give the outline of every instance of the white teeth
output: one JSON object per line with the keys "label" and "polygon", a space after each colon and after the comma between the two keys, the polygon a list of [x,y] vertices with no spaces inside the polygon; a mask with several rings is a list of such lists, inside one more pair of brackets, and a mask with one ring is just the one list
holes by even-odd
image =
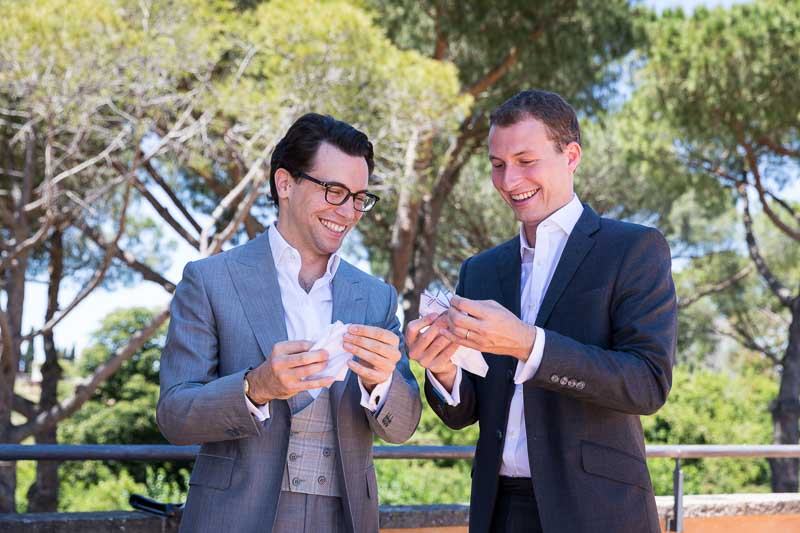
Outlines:
{"label": "white teeth", "polygon": [[540,189],[536,189],[536,190],[527,191],[527,192],[515,195],[511,195],[509,196],[513,199],[511,200],[519,201],[527,199],[535,195],[539,190]]}
{"label": "white teeth", "polygon": [[345,231],[346,227],[347,226],[335,224],[331,222],[326,220],[320,219],[321,223],[327,228],[338,233],[341,233]]}

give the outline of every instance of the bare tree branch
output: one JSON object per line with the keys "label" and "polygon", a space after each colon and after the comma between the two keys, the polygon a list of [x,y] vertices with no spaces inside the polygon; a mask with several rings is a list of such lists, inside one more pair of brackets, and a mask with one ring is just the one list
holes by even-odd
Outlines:
{"label": "bare tree branch", "polygon": [[758,167],[758,161],[755,153],[752,147],[749,143],[744,142],[742,145],[744,147],[748,163],[750,170],[754,177],[755,183],[754,185],[756,190],[764,212],[774,225],[780,229],[781,231],[794,240],[800,242],[800,230],[795,230],[784,223],[780,218],[771,208],[765,197],[765,191],[763,187],[760,171]]}
{"label": "bare tree branch", "polygon": [[689,297],[679,299],[678,304],[678,309],[685,309],[705,297],[713,294],[721,292],[745,278],[753,271],[753,265],[748,265],[736,273],[729,277],[712,284],[707,285],[699,289],[695,289],[694,294]]}
{"label": "bare tree branch", "polygon": [[134,179],[134,186],[157,212],[162,219],[170,226],[185,240],[196,249],[199,249],[200,245],[199,241],[185,229],[153,195],[149,191],[146,186],[137,179]]}
{"label": "bare tree branch", "polygon": [[[115,253],[118,249],[118,243],[125,230],[126,224],[126,216],[130,198],[131,183],[129,182],[125,191],[124,197],[119,219],[119,229],[110,247],[106,249],[106,253],[100,267],[91,279],[68,305],[56,315],[51,318],[40,330],[42,334],[47,334],[86,298],[104,279]],[[130,181],[136,181],[134,177]]]}
{"label": "bare tree branch", "polygon": [[176,285],[159,274],[143,263],[137,260],[134,255],[115,246],[111,243],[107,242],[97,230],[88,226],[84,221],[77,221],[75,226],[102,248],[106,250],[114,250],[114,256],[126,264],[133,270],[139,273],[146,280],[159,284],[170,293],[174,292]]}
{"label": "bare tree branch", "polygon": [[35,403],[15,393],[12,399],[12,406],[13,410],[19,413],[27,419],[29,420],[35,417],[38,411]]}
{"label": "bare tree branch", "polygon": [[201,226],[197,223],[192,215],[179,199],[172,189],[160,175],[153,166],[151,162],[147,162],[144,167],[148,173],[165,192],[173,203],[192,226],[198,233],[202,231]]}
{"label": "bare tree branch", "polygon": [[740,184],[736,187],[743,204],[743,219],[745,230],[746,239],[749,254],[759,273],[765,281],[771,290],[783,305],[787,307],[791,307],[793,299],[791,293],[776,276],[772,273],[761,254],[754,235],[747,193],[747,187],[745,182],[740,182]]}
{"label": "bare tree branch", "polygon": [[752,336],[741,328],[732,325],[734,332],[728,331],[714,327],[709,330],[716,334],[731,339],[748,349],[762,354],[769,359],[776,365],[780,364],[780,357],[771,349],[758,343]]}
{"label": "bare tree branch", "polygon": [[775,141],[765,136],[760,136],[755,142],[759,145],[769,149],[771,151],[776,154],[789,157],[800,159],[800,151],[786,147]]}
{"label": "bare tree branch", "polygon": [[245,219],[256,199],[261,193],[261,187],[266,177],[263,167],[264,161],[264,155],[255,162],[242,180],[217,207],[212,214],[212,223],[202,232],[201,241],[205,245],[207,232],[219,219],[227,207],[223,207],[239,194],[236,190],[241,185],[252,181],[252,188],[244,201],[239,202],[237,210],[233,218],[226,227],[215,235],[202,252],[204,256],[213,255],[220,251],[222,246],[235,232]]}
{"label": "bare tree branch", "polygon": [[147,326],[132,336],[128,344],[118,349],[106,363],[98,367],[93,374],[76,386],[73,394],[63,400],[53,407],[40,413],[33,419],[24,424],[13,427],[10,433],[10,442],[19,442],[32,435],[51,428],[74,413],[92,396],[99,386],[111,376],[150,339],[169,316],[169,309],[166,308],[159,312]]}

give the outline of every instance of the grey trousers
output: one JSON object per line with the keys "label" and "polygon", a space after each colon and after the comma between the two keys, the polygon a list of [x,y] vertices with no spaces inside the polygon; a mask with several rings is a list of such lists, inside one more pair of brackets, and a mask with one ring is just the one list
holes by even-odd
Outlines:
{"label": "grey trousers", "polygon": [[281,491],[279,498],[278,505],[273,533],[346,533],[346,527],[341,498],[285,491]]}

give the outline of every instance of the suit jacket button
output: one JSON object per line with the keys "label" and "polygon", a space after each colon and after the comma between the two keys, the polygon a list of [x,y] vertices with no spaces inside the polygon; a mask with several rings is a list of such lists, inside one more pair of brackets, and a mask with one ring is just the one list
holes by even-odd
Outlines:
{"label": "suit jacket button", "polygon": [[577,384],[577,380],[573,379],[569,379],[567,386],[570,388],[575,388],[576,384]]}
{"label": "suit jacket button", "polygon": [[332,450],[329,448],[324,448],[323,451],[323,456],[326,457],[330,457],[332,453]]}
{"label": "suit jacket button", "polygon": [[295,487],[299,486],[301,484],[301,480],[300,479],[295,477],[294,479],[293,477],[292,483]]}
{"label": "suit jacket button", "polygon": [[565,376],[560,378],[560,384],[561,386],[565,386],[568,384],[569,378],[568,378]]}
{"label": "suit jacket button", "polygon": [[550,377],[550,381],[553,383],[558,383],[560,379],[560,377],[556,374],[552,374]]}
{"label": "suit jacket button", "polygon": [[498,429],[496,433],[496,435],[498,440],[502,440],[503,436],[503,431],[499,429]]}
{"label": "suit jacket button", "polygon": [[289,458],[290,461],[296,461],[298,456],[297,455],[296,453],[290,453]]}
{"label": "suit jacket button", "polygon": [[583,381],[578,381],[575,387],[579,391],[584,389],[586,385],[587,384]]}
{"label": "suit jacket button", "polygon": [[320,485],[324,485],[326,482],[327,481],[325,476],[319,476],[317,481]]}

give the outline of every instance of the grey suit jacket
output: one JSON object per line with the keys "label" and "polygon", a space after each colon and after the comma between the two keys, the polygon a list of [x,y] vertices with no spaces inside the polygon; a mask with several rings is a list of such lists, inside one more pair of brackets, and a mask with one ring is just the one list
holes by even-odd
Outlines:
{"label": "grey suit jacket", "polygon": [[[256,420],[247,409],[243,392],[244,372],[261,364],[277,342],[287,340],[284,311],[267,232],[253,240],[219,255],[188,264],[172,301],[169,331],[160,366],[160,397],[157,409],[157,422],[164,436],[175,445],[202,444],[193,470],[181,530],[186,532],[209,531],[265,532],[273,526],[284,471],[289,437],[290,412],[286,401],[270,401],[270,418],[263,423]],[[409,368],[405,347],[401,341],[402,358],[398,364],[384,405],[374,415],[360,405],[361,395],[356,376],[350,371],[346,380],[332,384],[330,398],[338,438],[340,475],[344,481],[343,505],[348,528],[357,533],[378,531],[377,489],[372,452],[373,433],[388,442],[401,443],[413,435],[422,412],[418,386]],[[333,280],[333,320],[379,326],[400,334],[400,324],[396,317],[396,291],[390,286],[342,261]]]}
{"label": "grey suit jacket", "polygon": [[[591,533],[595,532],[658,533],[660,529],[653,491],[645,459],[645,446],[639,416],[655,412],[666,400],[671,384],[671,372],[676,346],[677,313],[669,247],[658,230],[598,217],[587,205],[570,236],[538,312],[535,324],[545,330],[544,354],[536,375],[523,385],[524,414],[531,475],[544,533]],[[448,426],[458,429],[479,420],[480,432],[474,464],[470,514],[470,532],[488,532],[495,503],[510,403],[514,392],[513,378],[517,360],[505,355],[485,354],[490,369],[484,379],[464,371],[460,389],[461,403],[453,408],[439,398],[428,381],[424,387],[430,405]],[[519,237],[467,260],[462,267],[457,292],[471,299],[493,299],[520,316],[520,255]]]}

